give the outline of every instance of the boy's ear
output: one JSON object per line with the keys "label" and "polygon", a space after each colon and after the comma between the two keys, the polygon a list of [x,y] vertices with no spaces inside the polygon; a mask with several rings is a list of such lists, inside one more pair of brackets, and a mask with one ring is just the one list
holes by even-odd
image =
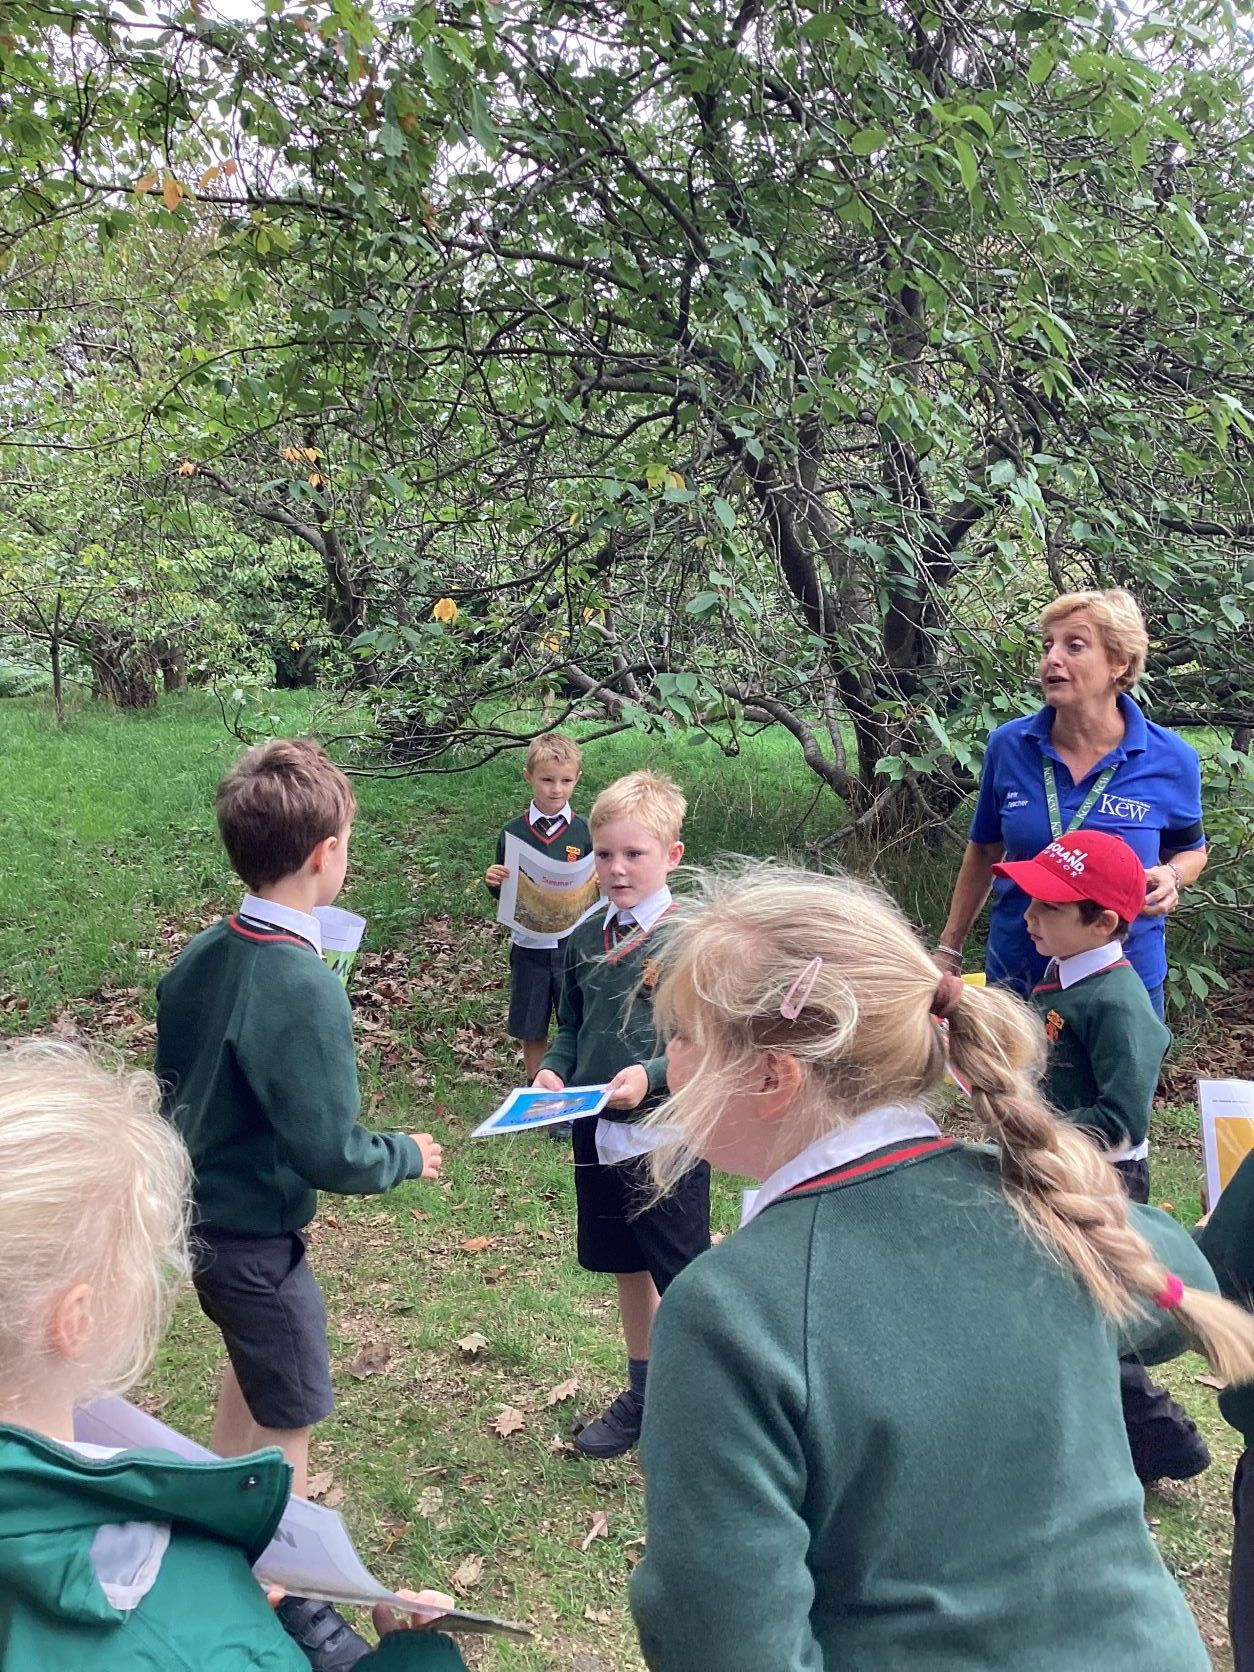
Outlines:
{"label": "boy's ear", "polygon": [[87,1345],[91,1332],[90,1285],[78,1282],[62,1293],[55,1303],[46,1323],[45,1336],[47,1349],[57,1358],[73,1361],[81,1357]]}
{"label": "boy's ear", "polygon": [[685,849],[682,841],[675,841],[668,850],[666,861],[668,871],[676,868],[681,863]]}
{"label": "boy's ear", "polygon": [[1110,940],[1116,935],[1120,922],[1119,914],[1112,909],[1104,909],[1097,918],[1092,920],[1092,927],[1099,932],[1104,940]]}
{"label": "boy's ear", "polygon": [[326,866],[333,851],[338,847],[340,839],[338,835],[332,835],[317,843],[311,851],[306,863],[308,868],[313,875],[319,875]]}

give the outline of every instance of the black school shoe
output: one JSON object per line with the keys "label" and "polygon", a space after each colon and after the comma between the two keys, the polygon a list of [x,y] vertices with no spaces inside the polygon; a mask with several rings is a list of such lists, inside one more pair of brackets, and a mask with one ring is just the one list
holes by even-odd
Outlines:
{"label": "black school shoe", "polygon": [[288,1595],[278,1604],[276,1612],[284,1629],[305,1654],[315,1672],[347,1672],[371,1652],[371,1645],[349,1626],[328,1602]]}
{"label": "black school shoe", "polygon": [[1128,1436],[1135,1472],[1144,1486],[1161,1479],[1186,1480],[1199,1475],[1210,1465],[1211,1457],[1206,1443],[1196,1426],[1179,1405],[1164,1394],[1165,1390],[1155,1389],[1164,1395],[1151,1414],[1128,1426]]}
{"label": "black school shoe", "polygon": [[574,1439],[575,1448],[586,1457],[597,1459],[610,1459],[623,1455],[635,1446],[640,1438],[644,1405],[643,1400],[630,1388],[619,1395],[603,1414],[580,1430]]}

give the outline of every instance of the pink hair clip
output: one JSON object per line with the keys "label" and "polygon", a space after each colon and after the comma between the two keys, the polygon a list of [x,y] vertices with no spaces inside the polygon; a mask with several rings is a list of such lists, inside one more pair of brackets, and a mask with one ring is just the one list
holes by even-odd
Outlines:
{"label": "pink hair clip", "polygon": [[804,1007],[812,991],[823,964],[822,957],[815,957],[805,967],[791,985],[779,1007],[780,1015],[790,1022],[795,1021]]}
{"label": "pink hair clip", "polygon": [[1173,1310],[1179,1307],[1184,1297],[1185,1287],[1181,1278],[1173,1273],[1168,1273],[1163,1288],[1154,1298],[1154,1304],[1159,1308],[1165,1310]]}

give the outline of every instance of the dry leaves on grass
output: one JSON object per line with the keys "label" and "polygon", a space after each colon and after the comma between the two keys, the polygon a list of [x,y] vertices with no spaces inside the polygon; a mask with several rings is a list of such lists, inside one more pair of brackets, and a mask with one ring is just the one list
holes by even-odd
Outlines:
{"label": "dry leaves on grass", "polygon": [[609,1517],[606,1511],[596,1511],[593,1515],[592,1521],[588,1531],[579,1545],[580,1550],[586,1552],[597,1539],[608,1537],[609,1525]]}
{"label": "dry leaves on grass", "polygon": [[451,1575],[450,1582],[453,1590],[461,1595],[465,1595],[479,1583],[483,1575],[484,1561],[480,1555],[472,1554],[464,1558]]}
{"label": "dry leaves on grass", "polygon": [[577,1375],[572,1375],[569,1379],[552,1387],[545,1396],[545,1406],[552,1406],[575,1397],[580,1385]]}
{"label": "dry leaves on grass", "polygon": [[506,1405],[490,1425],[495,1432],[503,1438],[507,1438],[524,1427],[526,1420],[524,1413],[516,1407]]}
{"label": "dry leaves on grass", "polygon": [[359,1380],[363,1380],[370,1376],[386,1372],[391,1358],[391,1347],[385,1342],[372,1342],[363,1346],[347,1367],[349,1375]]}
{"label": "dry leaves on grass", "polygon": [[610,1625],[614,1623],[615,1616],[612,1610],[594,1608],[590,1605],[586,1605],[584,1611],[584,1620],[603,1625]]}
{"label": "dry leaves on grass", "polygon": [[443,1509],[444,1497],[442,1489],[437,1487],[430,1486],[423,1489],[419,1496],[417,1508],[420,1516],[425,1519],[430,1520],[435,1519]]}
{"label": "dry leaves on grass", "polygon": [[489,1249],[492,1245],[492,1239],[485,1235],[481,1235],[461,1241],[459,1245],[461,1251],[468,1253],[477,1253]]}
{"label": "dry leaves on grass", "polygon": [[322,1499],[333,1485],[334,1478],[332,1470],[327,1470],[315,1474],[309,1478],[305,1495],[308,1499],[316,1501]]}
{"label": "dry leaves on grass", "polygon": [[457,1340],[456,1344],[462,1353],[472,1357],[477,1355],[487,1348],[488,1344],[487,1338],[476,1330]]}

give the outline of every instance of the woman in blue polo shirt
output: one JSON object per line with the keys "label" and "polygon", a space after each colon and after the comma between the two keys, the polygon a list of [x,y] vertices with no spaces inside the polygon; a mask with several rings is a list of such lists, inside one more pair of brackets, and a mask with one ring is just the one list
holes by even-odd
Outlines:
{"label": "woman in blue polo shirt", "polygon": [[986,970],[988,979],[1028,994],[1046,968],[1026,932],[1024,894],[1006,879],[993,880],[992,866],[999,861],[1029,859],[1063,833],[1089,827],[1120,835],[1135,849],[1147,872],[1146,906],[1132,927],[1125,949],[1161,1017],[1166,970],[1165,919],[1207,863],[1200,798],[1200,764],[1196,751],[1177,734],[1148,720],[1129,694],[1144,669],[1149,637],[1137,601],[1122,588],[1066,594],[1054,600],[1042,615],[1043,650],[1039,674],[1046,705],[1031,716],[998,726],[989,739],[968,843],[936,955],[942,967],[961,969],[963,944],[992,887]]}

